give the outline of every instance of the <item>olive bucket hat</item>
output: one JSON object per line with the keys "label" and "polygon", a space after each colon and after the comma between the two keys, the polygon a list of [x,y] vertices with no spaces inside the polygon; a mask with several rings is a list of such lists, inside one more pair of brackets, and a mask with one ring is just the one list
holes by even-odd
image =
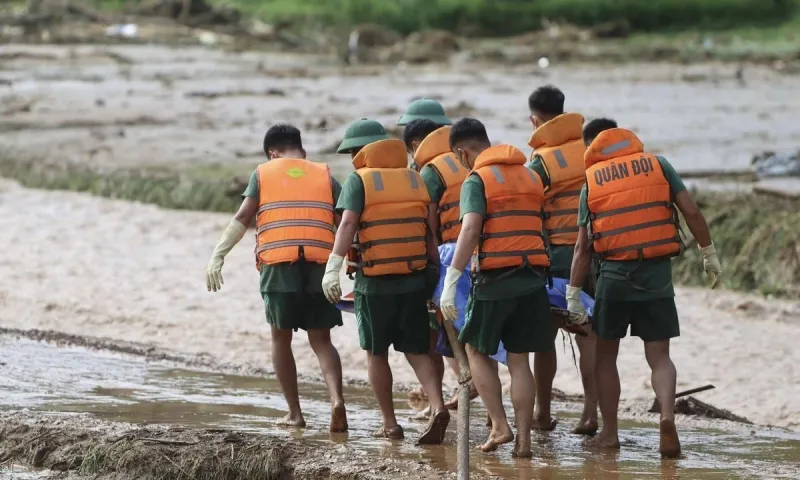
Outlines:
{"label": "olive bucket hat", "polygon": [[398,121],[397,126],[404,126],[414,120],[421,119],[426,119],[431,121],[440,126],[450,125],[454,122],[445,114],[443,106],[436,100],[429,98],[419,98],[409,104],[405,112]]}
{"label": "olive bucket hat", "polygon": [[351,124],[344,133],[344,137],[337,150],[337,153],[349,153],[351,150],[362,147],[374,142],[391,138],[387,133],[382,124],[374,120],[363,118]]}

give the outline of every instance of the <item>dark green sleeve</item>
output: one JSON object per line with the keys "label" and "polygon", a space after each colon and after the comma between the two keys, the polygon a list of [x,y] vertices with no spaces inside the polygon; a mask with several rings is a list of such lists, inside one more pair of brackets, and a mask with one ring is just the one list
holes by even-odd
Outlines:
{"label": "dark green sleeve", "polygon": [[549,188],[550,184],[549,177],[543,164],[541,156],[536,155],[532,160],[528,162],[526,166],[535,172],[538,173],[542,180],[543,185],[545,189]]}
{"label": "dark green sleeve", "polygon": [[686,186],[674,168],[664,157],[658,156],[657,158],[660,164],[665,177],[669,184],[673,196],[686,190]]}
{"label": "dark green sleeve", "polygon": [[259,198],[259,189],[258,174],[256,169],[251,175],[247,186],[242,195],[243,198]]}
{"label": "dark green sleeve", "polygon": [[477,174],[472,174],[463,182],[460,197],[460,221],[468,213],[476,213],[480,214],[482,218],[486,216],[486,201],[484,187],[482,180]]}
{"label": "dark green sleeve", "polygon": [[331,177],[332,194],[333,198],[333,205],[337,205],[339,199],[342,191],[342,187],[341,185],[335,178]]}
{"label": "dark green sleeve", "polygon": [[589,223],[588,193],[587,186],[588,185],[584,184],[581,191],[579,201],[578,226],[588,227]]}
{"label": "dark green sleeve", "polygon": [[337,213],[342,214],[344,210],[350,210],[360,215],[363,211],[364,207],[364,197],[365,195],[363,183],[360,176],[354,172],[346,179],[336,204],[336,209]]}
{"label": "dark green sleeve", "polygon": [[429,165],[425,165],[420,171],[420,174],[423,179],[432,203],[437,204],[438,205],[445,190],[445,185],[441,177],[433,167]]}

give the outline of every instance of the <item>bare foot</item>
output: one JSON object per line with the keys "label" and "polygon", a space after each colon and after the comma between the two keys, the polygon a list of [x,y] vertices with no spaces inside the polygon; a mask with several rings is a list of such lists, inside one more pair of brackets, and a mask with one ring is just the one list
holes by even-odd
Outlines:
{"label": "bare foot", "polygon": [[492,431],[489,437],[484,444],[479,447],[480,450],[484,452],[491,452],[497,450],[498,447],[503,444],[509,443],[514,440],[514,435],[512,431],[508,428],[505,432],[496,432]]}
{"label": "bare foot", "polygon": [[303,413],[294,414],[294,415],[290,413],[278,421],[278,425],[283,426],[303,428],[306,427],[306,423],[302,414]]}
{"label": "bare foot", "polygon": [[404,434],[403,429],[399,425],[395,425],[395,426],[387,428],[383,427],[383,426],[379,428],[373,433],[373,437],[380,438],[386,438],[392,440],[400,440],[404,439]]}
{"label": "bare foot", "polygon": [[534,417],[532,424],[532,429],[540,431],[551,431],[555,429],[557,424],[557,420],[548,416],[544,417]]}
{"label": "bare foot", "polygon": [[592,436],[596,434],[598,429],[598,425],[596,421],[583,421],[578,423],[572,431],[572,434],[579,435],[583,435]]}
{"label": "bare foot", "polygon": [[346,432],[348,429],[348,425],[346,411],[344,404],[337,404],[332,407],[331,415],[330,432],[335,433]]}
{"label": "bare foot", "polygon": [[[460,389],[456,389],[452,397],[445,403],[445,407],[450,410],[457,410],[458,406]],[[474,399],[478,397],[478,393],[476,388],[472,384],[470,391],[470,400]]]}
{"label": "bare foot", "polygon": [[418,387],[408,392],[409,399],[417,401],[427,401],[427,395],[424,390],[421,386]]}
{"label": "bare foot", "polygon": [[678,458],[681,453],[681,447],[676,428],[673,420],[664,419],[660,423],[660,445],[659,450],[661,454],[662,458]]}
{"label": "bare foot", "polygon": [[530,446],[530,438],[522,439],[518,436],[515,443],[515,446],[512,452],[512,457],[517,458],[532,458],[532,452]]}
{"label": "bare foot", "polygon": [[417,413],[411,417],[413,420],[424,421],[429,421],[431,414],[431,409],[429,405],[422,410]]}
{"label": "bare foot", "polygon": [[606,431],[601,431],[600,434],[593,438],[588,440],[586,444],[589,447],[601,449],[613,449],[618,450],[620,447],[619,437],[615,434],[609,434],[604,432]]}
{"label": "bare foot", "polygon": [[419,445],[441,444],[443,442],[450,419],[450,412],[446,409],[442,409],[435,412],[431,418],[425,431],[416,443]]}

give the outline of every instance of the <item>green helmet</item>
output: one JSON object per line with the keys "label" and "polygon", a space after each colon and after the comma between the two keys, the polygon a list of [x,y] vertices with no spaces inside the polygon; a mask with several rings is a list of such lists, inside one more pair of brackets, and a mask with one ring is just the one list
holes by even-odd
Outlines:
{"label": "green helmet", "polygon": [[410,103],[407,108],[404,114],[398,121],[397,126],[404,126],[416,119],[426,119],[431,121],[440,126],[450,125],[453,123],[451,119],[445,115],[443,106],[436,100],[428,98],[420,98]]}
{"label": "green helmet", "polygon": [[351,124],[344,133],[344,138],[337,150],[337,153],[349,153],[351,150],[362,147],[374,142],[391,138],[386,132],[382,124],[374,120],[363,118]]}

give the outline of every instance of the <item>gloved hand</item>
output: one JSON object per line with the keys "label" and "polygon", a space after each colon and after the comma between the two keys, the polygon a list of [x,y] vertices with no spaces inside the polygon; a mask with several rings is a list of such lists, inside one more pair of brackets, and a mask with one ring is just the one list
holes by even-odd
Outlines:
{"label": "gloved hand", "polygon": [[325,295],[330,303],[335,304],[340,301],[342,295],[340,283],[340,272],[344,261],[344,257],[333,253],[331,253],[327,262],[325,272],[322,279],[322,288]]}
{"label": "gloved hand", "polygon": [[703,260],[703,267],[706,274],[711,282],[711,288],[714,289],[719,283],[722,274],[721,265],[714,247],[713,242],[711,244],[705,247],[699,247]]}
{"label": "gloved hand", "polygon": [[581,295],[582,289],[579,287],[575,287],[568,284],[566,288],[566,293],[565,297],[567,301],[567,308],[570,312],[582,314],[585,313],[585,308],[581,300]]}
{"label": "gloved hand", "polygon": [[230,251],[243,237],[246,231],[246,227],[234,218],[224,231],[212,254],[211,258],[208,264],[206,273],[207,289],[214,292],[218,291],[224,283],[221,272],[224,262],[224,258]]}
{"label": "gloved hand", "polygon": [[455,268],[453,267],[447,267],[442,293],[440,299],[440,303],[439,307],[444,319],[448,321],[455,321],[458,317],[458,310],[455,303],[456,300],[457,286],[458,281],[463,273]]}

